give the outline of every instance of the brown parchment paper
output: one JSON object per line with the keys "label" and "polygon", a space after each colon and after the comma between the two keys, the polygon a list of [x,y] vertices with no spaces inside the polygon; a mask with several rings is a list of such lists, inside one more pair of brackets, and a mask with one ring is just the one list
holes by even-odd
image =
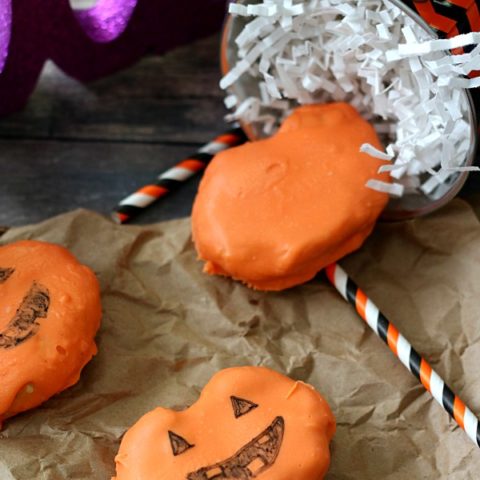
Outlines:
{"label": "brown parchment paper", "polygon": [[[7,421],[0,435],[0,480],[109,479],[114,472],[114,458],[123,432],[145,413],[158,405],[177,408],[192,404],[212,374],[223,367],[248,364],[265,365],[315,386],[327,398],[338,420],[338,430],[332,445],[332,464],[327,479],[480,479],[480,452],[366,326],[323,278],[282,293],[257,293],[231,280],[203,275],[191,244],[189,219],[143,227],[115,225],[108,220],[88,211],[76,211],[33,226],[12,229],[0,238],[0,244],[26,238],[46,240],[66,246],[97,273],[102,287],[104,315],[98,338],[99,353],[83,372],[80,383],[34,410]],[[456,391],[480,415],[480,223],[471,206],[457,199],[442,211],[411,222],[380,225],[362,249],[341,262],[343,266]]]}

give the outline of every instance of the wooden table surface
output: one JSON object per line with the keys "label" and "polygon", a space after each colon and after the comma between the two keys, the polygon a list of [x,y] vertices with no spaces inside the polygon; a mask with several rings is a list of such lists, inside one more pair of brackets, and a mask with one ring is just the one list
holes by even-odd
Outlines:
{"label": "wooden table surface", "polygon": [[[24,110],[0,120],[0,225],[13,226],[36,222],[69,210],[82,207],[108,215],[117,202],[140,186],[151,181],[161,172],[195,150],[225,128],[223,95],[218,86],[220,75],[218,58],[219,34],[158,57],[147,57],[128,69],[105,79],[86,85],[67,77],[52,64],[47,64],[36,90]],[[149,223],[189,215],[199,178],[188,182],[178,191],[146,210],[134,223]],[[480,175],[472,175],[464,192],[480,191]]]}
{"label": "wooden table surface", "polygon": [[[135,65],[113,76],[85,85],[67,77],[52,64],[48,64],[25,110],[0,120],[0,225],[13,226],[36,222],[69,210],[82,207],[108,215],[117,202],[143,184],[152,181],[161,171],[177,162],[225,128],[223,95],[218,86],[220,78],[218,56],[219,36],[215,36],[175,50],[161,57],[146,57]],[[149,223],[189,215],[199,179],[187,182],[183,188],[149,208],[135,223]]]}

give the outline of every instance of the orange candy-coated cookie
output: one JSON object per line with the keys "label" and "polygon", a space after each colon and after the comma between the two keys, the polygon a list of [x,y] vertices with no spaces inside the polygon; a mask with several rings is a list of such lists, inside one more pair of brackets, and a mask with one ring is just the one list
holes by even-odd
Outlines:
{"label": "orange candy-coated cookie", "polygon": [[87,267],[81,264],[63,247],[39,241],[19,241],[0,248],[0,422],[16,414],[37,406],[55,394],[76,383],[83,367],[97,351],[94,338],[100,324],[101,312],[99,284],[93,272]]}
{"label": "orange candy-coated cookie", "polygon": [[382,147],[372,126],[362,119],[352,106],[342,103],[299,107],[285,121],[277,134],[267,139],[249,143],[218,154],[209,166],[201,183],[192,214],[193,237],[199,257],[206,261],[205,272],[212,274],[228,275],[260,290],[281,290],[304,282],[312,278],[324,267],[360,247],[372,230],[377,219],[388,201],[388,196],[364,186],[370,178],[389,182],[389,175],[376,173],[383,162],[359,151],[362,143],[370,143],[378,149]]}
{"label": "orange candy-coated cookie", "polygon": [[326,400],[309,385],[295,381],[264,367],[238,367],[223,370],[216,374],[205,387],[198,401],[186,410],[178,412],[159,407],[144,416],[124,435],[116,460],[117,470],[116,480],[235,480],[321,480],[328,469],[330,458],[329,443],[335,432],[335,420]]}

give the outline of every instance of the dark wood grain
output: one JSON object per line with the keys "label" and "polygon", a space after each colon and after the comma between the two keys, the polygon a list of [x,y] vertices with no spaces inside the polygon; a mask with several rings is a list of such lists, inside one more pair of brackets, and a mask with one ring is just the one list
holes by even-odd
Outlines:
{"label": "dark wood grain", "polygon": [[[0,203],[0,225],[21,225],[42,220],[56,214],[80,207],[88,208],[108,215],[117,202],[143,184],[151,181],[162,171],[183,158],[225,128],[223,96],[219,88],[218,44],[220,39],[216,36],[159,57],[144,58],[135,66],[116,75],[88,85],[83,85],[65,76],[51,64],[46,68],[37,88],[26,109],[0,121]],[[147,223],[189,215],[198,182],[192,179],[179,191],[148,209],[135,223]]]}
{"label": "dark wood grain", "polygon": [[26,109],[0,121],[0,138],[35,138],[105,140],[145,142],[203,142],[222,127],[225,112],[218,83],[220,78],[218,56],[219,37],[215,36],[160,57],[146,57],[135,66],[110,77],[85,85],[67,77],[51,63],[46,66],[38,86]]}
{"label": "dark wood grain", "polygon": [[[0,191],[0,203],[3,207],[0,211],[0,224],[9,225],[21,225],[42,220],[57,214],[80,207],[89,209],[108,215],[117,202],[140,186],[151,181],[162,171],[190,153],[192,147],[188,146],[108,143],[41,141],[8,142],[1,140],[0,145],[3,185]],[[138,223],[154,222],[189,215],[196,190],[197,182],[193,180],[186,183],[182,189],[152,206],[138,219]]]}
{"label": "dark wood grain", "polygon": [[[132,68],[88,85],[83,85],[65,76],[52,63],[47,66],[36,90],[25,110],[0,121],[0,225],[20,225],[38,221],[78,207],[88,208],[108,215],[117,202],[143,184],[149,182],[164,169],[172,165],[225,128],[223,95],[218,86],[220,77],[218,56],[219,36],[214,36],[160,57],[146,57]],[[189,215],[199,179],[188,182],[177,192],[148,209],[134,223],[149,223]],[[472,174],[463,194],[480,191],[480,175]]]}

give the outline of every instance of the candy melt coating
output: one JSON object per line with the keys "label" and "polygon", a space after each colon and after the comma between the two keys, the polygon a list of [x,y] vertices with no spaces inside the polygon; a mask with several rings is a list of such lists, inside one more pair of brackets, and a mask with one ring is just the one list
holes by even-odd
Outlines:
{"label": "candy melt coating", "polygon": [[[144,416],[124,435],[116,460],[117,476],[114,480],[202,480],[212,478],[218,480],[231,478],[269,480],[321,480],[328,469],[330,458],[329,443],[335,432],[335,420],[326,400],[312,387],[262,367],[237,367],[223,370],[217,373],[204,388],[197,402],[184,411],[177,412],[159,407]],[[172,444],[170,432],[182,438],[186,444],[182,453],[174,454],[178,440]]]}
{"label": "candy melt coating", "polygon": [[360,247],[373,228],[378,217],[388,202],[388,196],[364,186],[370,178],[389,182],[389,175],[376,173],[384,162],[359,151],[362,143],[369,143],[379,149],[383,149],[373,128],[347,103],[298,107],[285,121],[277,133],[270,138],[246,144],[218,154],[207,169],[199,188],[192,212],[192,225],[193,237],[199,257],[207,262],[204,269],[207,273],[227,275],[260,290],[281,290],[309,280],[324,267]]}
{"label": "candy melt coating", "polygon": [[81,265],[68,250],[60,246],[38,241],[20,241],[0,247],[0,384],[0,422],[16,414],[37,406],[55,394],[76,383],[84,366],[97,352],[94,337],[100,325],[101,311],[99,284],[94,274],[88,267]]}

